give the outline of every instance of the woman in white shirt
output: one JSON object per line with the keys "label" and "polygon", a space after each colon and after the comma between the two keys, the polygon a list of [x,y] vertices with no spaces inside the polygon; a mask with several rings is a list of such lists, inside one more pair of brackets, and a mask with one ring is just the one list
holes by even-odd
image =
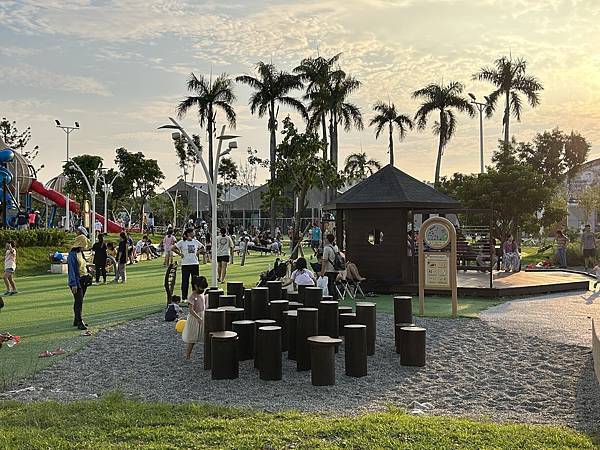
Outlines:
{"label": "woman in white shirt", "polygon": [[285,287],[293,283],[297,286],[301,285],[308,286],[314,286],[316,285],[314,273],[307,268],[307,262],[305,258],[300,257],[296,260],[295,265],[296,269],[292,272],[290,280],[284,283],[282,286]]}
{"label": "woman in white shirt", "polygon": [[226,276],[227,266],[230,260],[231,254],[234,248],[234,243],[230,236],[227,235],[227,231],[224,227],[220,229],[220,235],[216,239],[217,252],[218,274],[218,282],[223,283]]}
{"label": "woman in white shirt", "polygon": [[177,242],[177,244],[172,248],[172,252],[182,257],[181,265],[182,271],[182,282],[181,286],[182,294],[182,299],[187,301],[190,281],[190,277],[195,276],[199,276],[199,262],[198,255],[204,251],[204,246],[199,241],[195,239],[193,230],[186,230],[183,235],[183,239]]}

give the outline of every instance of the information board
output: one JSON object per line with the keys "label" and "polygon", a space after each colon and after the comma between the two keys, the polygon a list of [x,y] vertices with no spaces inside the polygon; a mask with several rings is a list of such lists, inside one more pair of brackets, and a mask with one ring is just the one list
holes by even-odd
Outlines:
{"label": "information board", "polygon": [[448,254],[444,253],[425,253],[425,289],[438,288],[450,288],[450,264]]}

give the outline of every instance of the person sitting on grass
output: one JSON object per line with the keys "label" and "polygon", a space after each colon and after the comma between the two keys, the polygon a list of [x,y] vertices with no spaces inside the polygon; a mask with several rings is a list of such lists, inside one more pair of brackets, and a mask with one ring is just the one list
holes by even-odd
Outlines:
{"label": "person sitting on grass", "polygon": [[7,289],[4,295],[14,295],[18,293],[14,280],[13,276],[16,269],[16,250],[15,245],[12,241],[8,241],[5,246],[6,251],[5,252],[4,277],[4,281]]}
{"label": "person sitting on grass", "polygon": [[192,281],[193,293],[187,298],[188,308],[188,315],[182,335],[182,339],[187,345],[185,359],[189,361],[194,345],[200,340],[203,335],[204,325],[204,312],[206,308],[206,301],[205,292],[208,287],[208,283],[206,277],[202,276],[195,276]]}
{"label": "person sitting on grass", "polygon": [[290,279],[284,283],[283,283],[282,287],[286,287],[293,283],[297,286],[301,285],[306,286],[315,286],[316,282],[314,273],[307,268],[307,262],[305,258],[301,257],[296,260],[294,265],[295,269],[292,273]]}

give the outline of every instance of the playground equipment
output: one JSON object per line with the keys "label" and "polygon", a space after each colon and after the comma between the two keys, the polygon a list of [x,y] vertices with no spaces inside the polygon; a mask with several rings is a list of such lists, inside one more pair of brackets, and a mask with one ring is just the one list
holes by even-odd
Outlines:
{"label": "playground equipment", "polygon": [[[18,204],[17,197],[24,194],[26,195],[25,205],[31,205],[30,193],[33,192],[40,196],[46,202],[61,208],[65,208],[67,204],[67,197],[56,190],[48,188],[38,181],[35,171],[29,162],[20,154],[14,151],[7,146],[0,137],[0,200],[3,206],[3,215],[4,227],[11,222],[7,218],[7,210],[18,209]],[[123,230],[121,226],[114,222],[109,220],[107,223],[107,231],[113,233],[117,233]],[[78,214],[82,211],[79,204],[73,200],[69,200],[69,211]],[[99,220],[103,223],[105,218],[99,214],[95,214],[95,218]]]}

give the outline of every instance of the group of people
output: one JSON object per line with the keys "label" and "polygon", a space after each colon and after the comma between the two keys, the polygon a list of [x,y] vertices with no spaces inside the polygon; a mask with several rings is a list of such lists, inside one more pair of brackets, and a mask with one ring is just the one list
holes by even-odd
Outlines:
{"label": "group of people", "polygon": [[19,210],[15,217],[15,225],[18,230],[23,230],[40,228],[42,225],[41,217],[39,212],[32,209],[26,210]]}

